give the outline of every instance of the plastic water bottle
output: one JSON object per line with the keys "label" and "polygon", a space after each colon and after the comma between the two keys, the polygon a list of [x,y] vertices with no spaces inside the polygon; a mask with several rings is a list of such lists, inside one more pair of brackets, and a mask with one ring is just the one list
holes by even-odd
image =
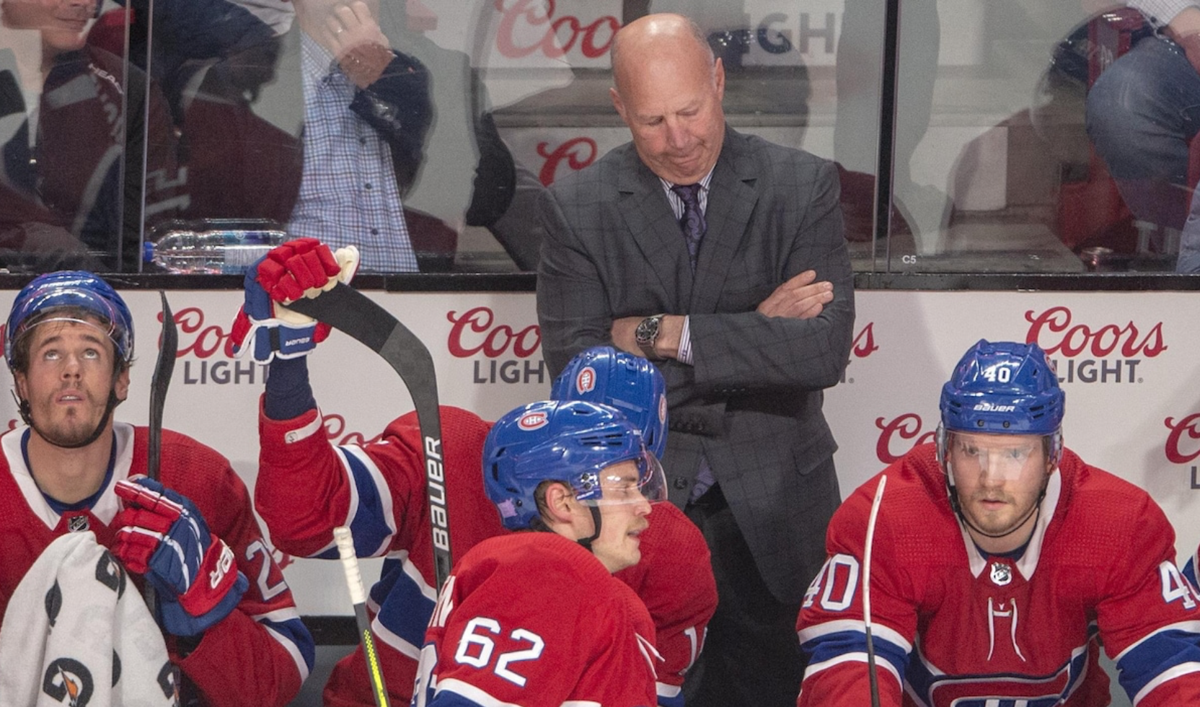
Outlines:
{"label": "plastic water bottle", "polygon": [[287,239],[287,234],[276,222],[268,220],[235,220],[207,219],[195,222],[173,221],[156,228],[151,242],[145,243],[143,257],[146,262],[153,262],[170,273],[191,274],[240,274],[267,252]]}

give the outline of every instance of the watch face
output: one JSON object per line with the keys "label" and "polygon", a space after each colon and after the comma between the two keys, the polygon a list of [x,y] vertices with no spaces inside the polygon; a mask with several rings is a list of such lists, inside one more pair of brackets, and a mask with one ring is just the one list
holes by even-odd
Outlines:
{"label": "watch face", "polygon": [[640,322],[635,331],[635,338],[639,345],[649,345],[653,344],[657,336],[660,322],[660,318],[656,317],[651,317],[645,319]]}

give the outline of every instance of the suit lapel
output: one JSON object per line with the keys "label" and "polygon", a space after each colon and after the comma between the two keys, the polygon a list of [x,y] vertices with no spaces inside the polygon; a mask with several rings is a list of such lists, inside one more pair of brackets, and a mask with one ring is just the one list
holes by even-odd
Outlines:
{"label": "suit lapel", "polygon": [[682,308],[691,299],[693,278],[684,237],[670,207],[660,181],[641,161],[631,143],[624,156],[625,163],[618,171],[619,206],[626,224],[637,246],[661,283],[668,303]]}
{"label": "suit lapel", "polygon": [[699,251],[695,282],[688,311],[694,313],[715,313],[730,268],[747,234],[747,226],[759,197],[753,185],[756,179],[756,168],[742,136],[727,127],[721,154],[715,167],[708,194],[708,201],[705,213],[708,227]]}

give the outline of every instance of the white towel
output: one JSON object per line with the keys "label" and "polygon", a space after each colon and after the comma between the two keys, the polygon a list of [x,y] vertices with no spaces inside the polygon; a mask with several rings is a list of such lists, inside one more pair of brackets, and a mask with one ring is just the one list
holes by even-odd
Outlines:
{"label": "white towel", "polygon": [[96,540],[92,532],[67,533],[50,544],[26,574],[11,597],[0,630],[0,706],[12,707],[72,705],[76,707],[168,707],[176,705],[171,667],[162,636],[135,585],[129,581],[124,569]]}

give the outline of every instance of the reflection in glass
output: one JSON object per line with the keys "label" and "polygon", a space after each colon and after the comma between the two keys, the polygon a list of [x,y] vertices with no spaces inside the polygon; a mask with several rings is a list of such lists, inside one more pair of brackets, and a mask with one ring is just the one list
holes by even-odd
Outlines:
{"label": "reflection in glass", "polygon": [[[1087,99],[1088,130],[1103,161],[1115,180],[1132,216],[1137,233],[1135,256],[1157,256],[1168,265],[1174,261],[1178,272],[1200,272],[1200,202],[1194,201],[1196,151],[1192,144],[1200,123],[1200,9],[1183,2],[1151,5],[1144,2],[1130,2],[1132,6],[1148,5],[1146,17],[1132,9],[1107,12],[1088,25],[1092,36],[1105,29],[1112,56],[1102,74],[1095,78]],[[1192,219],[1187,215],[1192,201]]]}
{"label": "reflection in glass", "polygon": [[1140,0],[1115,9],[1096,3],[905,0],[902,4],[891,234],[877,243],[874,222],[884,12],[869,0],[735,0],[155,0],[152,35],[149,0],[0,0],[0,147],[0,266],[36,270],[70,264],[107,270],[158,270],[154,260],[142,261],[141,233],[152,241],[173,220],[211,231],[222,219],[265,221],[269,228],[361,247],[365,269],[379,272],[535,270],[542,236],[534,205],[546,186],[568,171],[584,168],[628,137],[609,100],[611,38],[619,26],[648,12],[681,12],[700,23],[727,69],[726,118],[733,127],[837,161],[850,250],[857,270],[1000,272],[1165,271],[1200,268],[1200,202],[1192,204],[1195,179],[1191,143],[1199,128],[1200,46],[1200,9],[1152,20],[1138,11]]}
{"label": "reflection in glass", "polygon": [[86,267],[100,270],[137,269],[142,204],[143,127],[148,125],[159,146],[145,153],[145,169],[155,178],[146,195],[147,214],[169,212],[174,202],[176,166],[173,139],[163,99],[155,89],[150,92],[149,124],[145,119],[146,80],[143,73],[125,69],[122,44],[112,42],[112,17],[106,16],[97,21],[97,0],[4,0],[0,5],[0,148],[3,152],[3,168],[0,174],[0,265],[13,271],[41,271],[62,267]]}
{"label": "reflection in glass", "polygon": [[226,21],[248,18],[259,26],[241,30],[242,40],[209,52],[170,58],[173,35],[188,35],[188,26],[156,25],[153,56],[180,74],[169,83],[179,89],[173,107],[182,137],[182,158],[188,169],[186,220],[203,224],[218,219],[268,219],[293,237],[314,236],[333,246],[358,245],[364,271],[385,272],[443,271],[455,268],[460,234],[479,227],[510,268],[533,265],[540,242],[539,225],[529,219],[533,210],[512,208],[520,196],[526,204],[542,189],[536,179],[519,169],[489,114],[486,89],[472,69],[469,54],[429,39],[446,13],[454,20],[471,16],[464,5],[447,6],[440,14],[417,2],[301,0],[291,3],[244,0],[245,12],[222,14]]}

